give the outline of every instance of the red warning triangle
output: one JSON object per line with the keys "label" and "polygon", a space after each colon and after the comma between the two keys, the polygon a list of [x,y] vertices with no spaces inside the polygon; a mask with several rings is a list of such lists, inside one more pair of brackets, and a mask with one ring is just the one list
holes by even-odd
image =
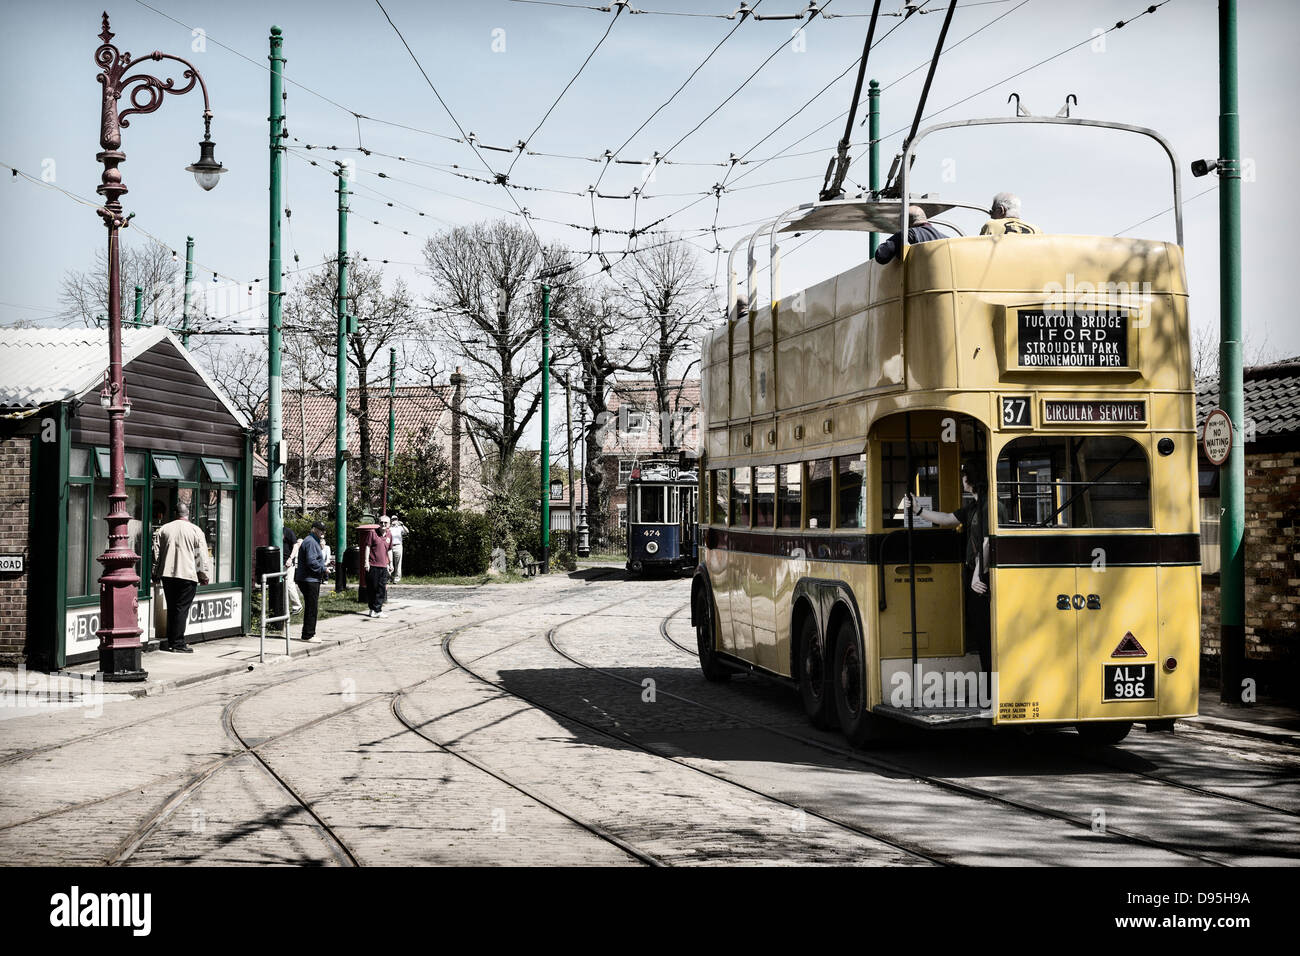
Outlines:
{"label": "red warning triangle", "polygon": [[1131,632],[1127,632],[1111,656],[1114,657],[1144,657],[1148,654]]}

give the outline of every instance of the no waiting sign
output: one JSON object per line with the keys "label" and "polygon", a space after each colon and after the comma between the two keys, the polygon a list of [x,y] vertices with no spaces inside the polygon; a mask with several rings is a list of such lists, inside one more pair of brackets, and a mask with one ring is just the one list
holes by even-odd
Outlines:
{"label": "no waiting sign", "polygon": [[1207,415],[1204,428],[1203,445],[1206,456],[1213,465],[1220,466],[1227,460],[1233,444],[1233,432],[1230,418],[1224,410],[1216,408]]}

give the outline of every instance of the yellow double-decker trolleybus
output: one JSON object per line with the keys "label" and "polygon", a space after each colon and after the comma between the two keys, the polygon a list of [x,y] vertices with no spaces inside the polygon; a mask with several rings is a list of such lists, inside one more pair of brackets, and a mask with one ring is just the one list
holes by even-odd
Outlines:
{"label": "yellow double-decker trolleybus", "polygon": [[[722,681],[738,668],[767,673],[796,684],[809,717],[861,746],[891,718],[926,726],[1073,727],[1094,741],[1118,743],[1135,722],[1166,725],[1197,712],[1200,588],[1195,422],[1178,164],[1169,144],[1153,130],[1088,119],[1018,117],[944,123],[922,131],[905,147],[895,196],[907,197],[912,152],[929,133],[958,126],[1041,123],[1122,130],[1155,138],[1172,162],[1177,243],[1084,235],[1020,234],[961,236],[907,245],[907,202],[874,198],[811,203],[784,213],[748,237],[747,298],[742,299],[731,271],[728,323],[707,336],[703,347],[700,470],[701,559],[692,586],[691,609],[704,676]],[[780,296],[776,234],[820,230],[902,231],[899,259],[884,265],[869,261],[791,296]],[[772,254],[770,305],[755,307],[755,242],[766,241]],[[922,199],[910,200],[932,216],[968,204]]]}

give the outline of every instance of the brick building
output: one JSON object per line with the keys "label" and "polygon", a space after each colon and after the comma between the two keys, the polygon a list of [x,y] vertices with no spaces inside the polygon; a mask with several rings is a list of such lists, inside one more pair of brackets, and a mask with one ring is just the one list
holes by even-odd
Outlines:
{"label": "brick building", "polygon": [[661,462],[677,464],[681,451],[694,458],[697,452],[700,415],[700,381],[695,378],[670,381],[668,385],[669,413],[659,414],[657,395],[652,380],[644,379],[623,381],[613,387],[606,404],[609,415],[601,433],[602,467],[605,488],[609,489],[608,534],[626,531],[627,482],[634,467]]}
{"label": "brick building", "polygon": [[[1300,699],[1300,373],[1300,356],[1244,370],[1244,405],[1246,452],[1245,526],[1247,675],[1256,678],[1263,689],[1279,695]],[[1202,660],[1206,674],[1218,674],[1219,634],[1219,471],[1204,458],[1203,449],[1199,462],[1202,551]],[[1216,376],[1197,382],[1198,428],[1219,401],[1218,380]]]}
{"label": "brick building", "polygon": [[[482,453],[476,439],[456,411],[464,393],[454,383],[442,386],[398,386],[393,397],[396,454],[411,452],[421,445],[435,444],[451,468],[453,493],[463,508],[481,507]],[[334,475],[336,403],[332,395],[317,391],[285,390],[282,400],[282,434],[286,449],[284,505],[286,512],[325,512],[335,501]],[[385,386],[368,389],[369,451],[374,482],[375,507],[377,507],[389,426],[389,389]],[[346,441],[350,487],[355,490],[360,473],[361,445],[361,389],[348,389]]]}

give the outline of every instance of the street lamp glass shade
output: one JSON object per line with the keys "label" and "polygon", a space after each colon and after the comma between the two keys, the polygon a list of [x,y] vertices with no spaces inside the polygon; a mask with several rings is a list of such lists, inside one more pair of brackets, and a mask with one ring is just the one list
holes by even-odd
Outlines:
{"label": "street lamp glass shade", "polygon": [[201,188],[208,191],[215,187],[221,174],[227,170],[214,157],[214,143],[206,139],[200,142],[200,159],[186,169],[194,174],[196,181]]}

